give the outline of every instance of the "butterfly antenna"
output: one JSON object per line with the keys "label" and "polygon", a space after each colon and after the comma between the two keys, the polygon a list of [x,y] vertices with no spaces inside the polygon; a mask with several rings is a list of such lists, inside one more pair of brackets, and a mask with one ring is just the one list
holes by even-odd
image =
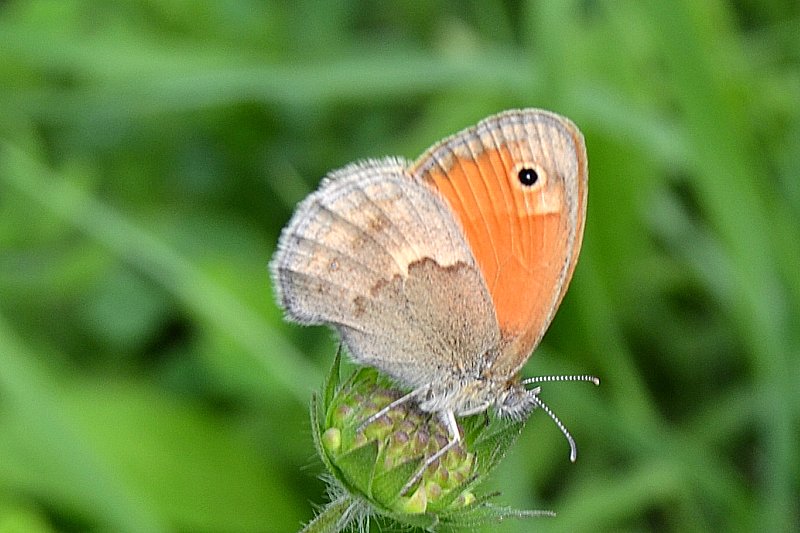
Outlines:
{"label": "butterfly antenna", "polygon": [[570,447],[570,461],[574,463],[577,458],[577,450],[575,441],[565,426],[550,408],[536,395],[532,394],[530,397],[535,404],[547,413],[563,434],[567,440]]}
{"label": "butterfly antenna", "polygon": [[600,382],[599,378],[589,375],[559,375],[555,376],[539,376],[528,378],[523,380],[522,383],[526,385],[535,383],[552,382],[577,381],[590,382],[599,386]]}
{"label": "butterfly antenna", "polygon": [[[530,397],[537,406],[544,410],[557,426],[568,441],[570,448],[570,461],[575,462],[577,458],[577,450],[575,442],[573,438],[565,426],[555,414],[538,396],[538,388],[530,391]],[[557,376],[539,376],[525,379],[521,382],[526,385],[537,383],[550,382],[577,381],[590,382],[598,386],[601,382],[597,377],[589,375],[559,375]]]}

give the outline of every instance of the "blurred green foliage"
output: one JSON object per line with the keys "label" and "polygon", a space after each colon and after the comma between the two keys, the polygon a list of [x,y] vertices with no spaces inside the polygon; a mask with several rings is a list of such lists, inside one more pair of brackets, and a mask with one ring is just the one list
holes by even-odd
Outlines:
{"label": "blurred green foliage", "polygon": [[570,465],[561,435],[544,415],[535,415],[492,479],[502,502],[520,508],[553,509],[558,518],[506,524],[486,531],[553,530],[786,531],[799,527],[800,480],[800,7],[795,0],[360,2],[356,1],[10,0],[0,3],[0,531],[252,532],[297,530],[324,499],[306,408],[335,352],[335,339],[323,328],[306,329],[284,324],[271,296],[266,264],[292,208],[328,171],[360,158],[399,154],[413,159],[434,141],[503,108],[545,107],[571,117],[585,132],[590,160],[590,197],[584,249],[572,286],[553,327],[524,373],[594,373],[604,381],[599,389],[566,384],[546,387],[542,395],[571,429],[580,447],[578,462]]}

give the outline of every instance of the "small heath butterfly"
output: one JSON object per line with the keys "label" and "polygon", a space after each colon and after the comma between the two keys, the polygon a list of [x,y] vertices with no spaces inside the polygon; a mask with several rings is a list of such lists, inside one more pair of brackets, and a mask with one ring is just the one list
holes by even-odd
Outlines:
{"label": "small heath butterfly", "polygon": [[434,145],[415,162],[393,157],[359,162],[330,173],[315,192],[302,201],[282,234],[270,267],[277,296],[289,319],[302,324],[327,324],[336,329],[353,360],[376,368],[412,391],[376,416],[400,402],[414,400],[423,411],[438,414],[452,435],[449,444],[425,463],[430,464],[461,438],[455,418],[493,409],[501,415],[520,420],[536,406],[546,411],[568,439],[573,462],[576,455],[575,443],[563,425],[538,396],[541,388],[525,386],[546,381],[600,381],[591,376],[546,376],[520,381],[518,373],[544,335],[566,291],[576,265],[583,235],[587,198],[587,157],[582,134],[570,120],[546,110],[526,109],[499,113]]}

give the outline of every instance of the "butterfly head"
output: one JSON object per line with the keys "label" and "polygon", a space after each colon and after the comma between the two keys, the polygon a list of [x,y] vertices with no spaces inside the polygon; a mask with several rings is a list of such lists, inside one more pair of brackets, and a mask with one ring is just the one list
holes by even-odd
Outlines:
{"label": "butterfly head", "polygon": [[506,384],[505,388],[497,395],[494,404],[495,409],[501,417],[519,421],[525,419],[537,405],[536,397],[542,388],[538,387],[527,389],[525,385],[516,380]]}

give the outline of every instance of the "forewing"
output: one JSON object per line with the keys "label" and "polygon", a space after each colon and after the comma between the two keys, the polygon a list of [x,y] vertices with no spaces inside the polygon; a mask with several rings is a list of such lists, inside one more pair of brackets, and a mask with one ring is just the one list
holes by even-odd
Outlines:
{"label": "forewing", "polygon": [[[489,118],[435,145],[416,162],[412,170],[419,179],[441,193],[459,220],[490,292],[503,338],[504,350],[495,367],[498,372],[513,374],[521,367],[548,327],[569,283],[581,244],[586,205],[587,177],[586,154],[582,135],[568,119],[546,111],[529,109],[505,112]],[[530,186],[521,183],[518,172],[523,169],[534,170],[538,179]]]}

